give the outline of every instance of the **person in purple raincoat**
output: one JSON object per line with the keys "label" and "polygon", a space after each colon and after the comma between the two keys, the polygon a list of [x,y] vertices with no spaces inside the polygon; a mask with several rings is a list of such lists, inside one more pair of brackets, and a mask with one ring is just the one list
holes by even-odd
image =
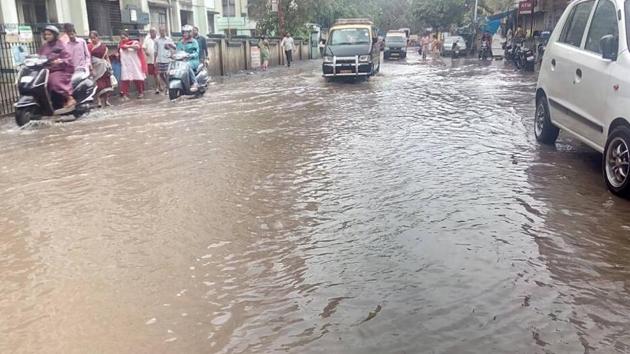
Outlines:
{"label": "person in purple raincoat", "polygon": [[72,109],[76,103],[72,95],[71,77],[74,71],[74,67],[71,63],[71,56],[66,47],[59,39],[60,32],[57,27],[50,25],[45,27],[43,34],[45,42],[39,50],[39,54],[48,58],[50,64],[49,69],[48,90],[58,94],[65,100],[64,110]]}

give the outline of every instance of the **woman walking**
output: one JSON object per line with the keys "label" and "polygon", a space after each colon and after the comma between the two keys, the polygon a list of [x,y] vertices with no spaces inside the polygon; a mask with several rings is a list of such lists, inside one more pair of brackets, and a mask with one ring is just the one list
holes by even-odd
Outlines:
{"label": "woman walking", "polygon": [[125,30],[121,36],[121,41],[119,45],[119,49],[121,66],[121,82],[120,89],[123,100],[129,100],[128,93],[130,83],[133,82],[138,93],[138,98],[144,98],[144,80],[146,79],[147,69],[146,59],[139,42],[135,40],[130,39],[128,34]]}
{"label": "woman walking", "polygon": [[91,57],[92,69],[92,76],[96,81],[97,89],[96,96],[98,108],[105,104],[105,106],[111,106],[109,99],[110,96],[113,91],[112,82],[112,68],[109,59],[107,46],[103,44],[97,31],[90,31],[90,43],[88,47]]}
{"label": "woman walking", "polygon": [[262,71],[267,71],[269,62],[270,54],[269,42],[266,36],[262,36],[261,40],[259,41],[258,46],[260,48],[261,64]]}

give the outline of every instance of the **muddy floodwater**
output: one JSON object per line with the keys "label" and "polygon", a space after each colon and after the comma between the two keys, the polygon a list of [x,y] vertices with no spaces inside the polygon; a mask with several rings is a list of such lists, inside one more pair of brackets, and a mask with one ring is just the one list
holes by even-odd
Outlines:
{"label": "muddy floodwater", "polygon": [[630,352],[630,202],[612,196],[603,184],[598,153],[563,135],[556,147],[539,147],[533,136],[535,75],[518,73],[501,62],[482,64],[474,60],[426,64],[412,54],[405,62],[387,63],[379,76],[362,83],[325,83],[316,62],[264,74],[233,78],[215,85],[204,99],[168,102],[162,97],[129,102],[70,124],[35,124],[19,130],[7,119],[0,121],[0,353],[595,353]]}

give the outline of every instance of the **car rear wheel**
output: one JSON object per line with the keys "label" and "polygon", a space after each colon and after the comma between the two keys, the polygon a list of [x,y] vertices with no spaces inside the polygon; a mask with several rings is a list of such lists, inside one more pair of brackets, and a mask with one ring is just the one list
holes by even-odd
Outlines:
{"label": "car rear wheel", "polygon": [[602,165],[603,165],[603,170],[608,188],[615,194],[624,197],[630,196],[630,127],[622,126],[615,129],[610,135],[606,144]]}
{"label": "car rear wheel", "polygon": [[535,136],[538,142],[551,145],[555,143],[558,137],[559,133],[559,128],[553,125],[550,119],[549,109],[546,97],[542,96],[537,101],[537,106],[535,116],[534,128]]}

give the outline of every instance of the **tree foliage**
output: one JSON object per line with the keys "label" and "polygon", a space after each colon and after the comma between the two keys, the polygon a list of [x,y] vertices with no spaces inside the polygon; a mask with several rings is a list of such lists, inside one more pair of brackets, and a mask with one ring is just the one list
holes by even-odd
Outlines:
{"label": "tree foliage", "polygon": [[[380,29],[385,31],[409,26],[414,32],[418,32],[423,28],[430,26],[436,29],[446,29],[453,25],[460,25],[471,20],[474,0],[280,0],[285,16],[285,30],[298,35],[304,35],[308,32],[307,23],[315,23],[325,28],[330,27],[337,18],[368,17],[372,19]],[[278,20],[277,13],[272,12],[270,0],[249,0],[249,15],[257,20],[259,32],[269,35],[279,35]],[[495,10],[503,10],[511,0],[480,0],[480,15],[491,13]]]}

